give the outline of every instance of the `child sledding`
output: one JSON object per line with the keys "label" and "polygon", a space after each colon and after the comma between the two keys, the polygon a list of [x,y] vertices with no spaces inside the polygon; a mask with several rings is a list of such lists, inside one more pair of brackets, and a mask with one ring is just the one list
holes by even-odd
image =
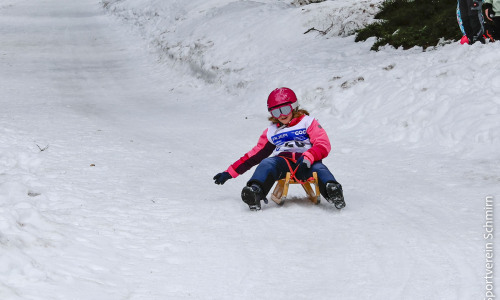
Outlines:
{"label": "child sledding", "polygon": [[277,180],[284,179],[288,173],[292,174],[293,180],[305,182],[313,178],[313,173],[317,173],[317,182],[321,195],[338,209],[344,208],[345,204],[342,187],[322,161],[329,153],[331,148],[329,139],[325,131],[315,118],[311,117],[307,111],[299,107],[296,95],[291,89],[285,87],[276,89],[270,93],[267,103],[271,123],[264,131],[255,147],[230,166],[227,170],[214,176],[215,183],[222,185],[229,179],[239,176],[254,166],[258,165],[254,173],[241,192],[241,199],[253,210],[261,210],[261,199],[267,203],[267,195]]}

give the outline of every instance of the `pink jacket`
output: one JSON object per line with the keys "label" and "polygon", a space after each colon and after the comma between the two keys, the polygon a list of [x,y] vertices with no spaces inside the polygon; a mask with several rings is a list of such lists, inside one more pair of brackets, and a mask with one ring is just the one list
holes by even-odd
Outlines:
{"label": "pink jacket", "polygon": [[280,156],[292,160],[294,163],[299,157],[303,156],[313,163],[327,157],[331,149],[330,142],[326,132],[321,126],[316,119],[309,116],[304,115],[294,119],[286,126],[279,127],[275,124],[272,124],[262,133],[256,146],[229,167],[226,171],[234,178],[235,178],[261,162],[264,159],[270,156]]}

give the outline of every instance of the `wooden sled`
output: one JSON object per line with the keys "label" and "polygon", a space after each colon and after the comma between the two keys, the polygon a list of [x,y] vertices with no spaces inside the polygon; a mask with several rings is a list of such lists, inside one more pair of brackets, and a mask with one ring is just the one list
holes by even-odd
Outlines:
{"label": "wooden sled", "polygon": [[[279,205],[283,203],[287,196],[290,183],[291,184],[301,184],[305,191],[309,199],[315,204],[320,204],[320,194],[317,176],[317,172],[313,172],[313,177],[307,181],[303,183],[295,181],[295,180],[290,178],[291,176],[290,172],[287,172],[285,179],[278,180],[271,197],[272,200]],[[315,189],[311,188],[311,183],[315,185]]]}

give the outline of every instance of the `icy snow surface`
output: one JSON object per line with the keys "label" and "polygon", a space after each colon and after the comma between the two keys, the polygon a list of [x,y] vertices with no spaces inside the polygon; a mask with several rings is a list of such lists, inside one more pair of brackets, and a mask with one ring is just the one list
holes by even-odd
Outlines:
{"label": "icy snow surface", "polygon": [[[500,44],[462,46],[455,42],[424,52],[420,49],[404,51],[387,47],[378,52],[368,51],[374,40],[355,44],[352,31],[371,21],[379,1],[330,1],[297,7],[289,1],[185,0],[38,0],[0,0],[0,299],[476,299],[484,298],[484,197],[491,195],[498,201],[500,180]],[[347,207],[340,212],[324,201],[318,207],[303,199],[303,191],[291,186],[291,196],[282,207],[271,202],[260,212],[250,212],[239,194],[253,170],[218,187],[211,178],[253,147],[267,124],[265,100],[271,89],[286,85],[297,92],[301,105],[310,111],[328,131],[334,149],[325,162],[344,186]]]}

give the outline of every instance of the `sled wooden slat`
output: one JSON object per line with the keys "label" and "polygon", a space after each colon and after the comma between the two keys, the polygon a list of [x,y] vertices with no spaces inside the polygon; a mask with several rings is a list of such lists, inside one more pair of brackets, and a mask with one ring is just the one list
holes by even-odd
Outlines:
{"label": "sled wooden slat", "polygon": [[[290,172],[287,172],[285,179],[278,180],[271,196],[271,198],[274,202],[281,205],[286,198],[288,194],[289,184],[301,184],[309,198],[313,203],[318,204],[320,203],[320,194],[318,182],[317,173],[314,171],[313,176],[308,182],[302,183],[296,181],[290,178]],[[311,183],[314,184],[315,188],[311,187]]]}

